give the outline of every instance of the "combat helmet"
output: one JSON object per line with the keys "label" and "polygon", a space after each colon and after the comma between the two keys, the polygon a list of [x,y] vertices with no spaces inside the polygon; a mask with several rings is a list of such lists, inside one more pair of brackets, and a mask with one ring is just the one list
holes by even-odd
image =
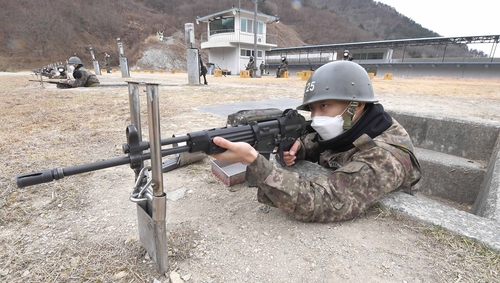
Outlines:
{"label": "combat helmet", "polygon": [[296,108],[300,110],[310,111],[307,105],[316,102],[326,100],[336,100],[372,103],[379,102],[375,99],[370,78],[365,69],[356,63],[348,61],[335,61],[324,65],[319,68],[312,74],[307,83],[304,92],[303,101],[301,105]]}
{"label": "combat helmet", "polygon": [[358,64],[350,61],[334,61],[326,64],[317,69],[311,76],[306,84],[304,92],[302,104],[297,107],[297,110],[301,110],[310,111],[308,104],[326,100],[332,100],[351,101],[350,105],[347,111],[348,114],[345,120],[344,129],[348,129],[351,127],[350,122],[355,108],[359,102],[366,103],[373,103],[378,102],[374,96],[371,80],[365,69]]}
{"label": "combat helmet", "polygon": [[70,57],[68,61],[69,64],[82,64],[82,61],[80,60],[81,59],[75,56],[71,57]]}

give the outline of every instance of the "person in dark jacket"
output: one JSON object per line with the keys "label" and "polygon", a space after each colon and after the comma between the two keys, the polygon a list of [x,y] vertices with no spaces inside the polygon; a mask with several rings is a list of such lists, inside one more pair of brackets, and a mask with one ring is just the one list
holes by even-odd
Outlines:
{"label": "person in dark jacket", "polygon": [[206,85],[208,85],[206,78],[207,70],[207,68],[203,62],[201,58],[201,55],[199,55],[200,74],[200,76],[203,76],[205,86]]}

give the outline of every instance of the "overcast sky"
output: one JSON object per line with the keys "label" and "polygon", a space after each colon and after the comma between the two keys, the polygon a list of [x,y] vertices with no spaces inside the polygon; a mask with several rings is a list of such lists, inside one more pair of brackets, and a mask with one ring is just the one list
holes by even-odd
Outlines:
{"label": "overcast sky", "polygon": [[[444,37],[463,36],[496,35],[500,35],[500,25],[498,22],[498,14],[500,3],[495,0],[476,0],[472,1],[456,0],[420,0],[416,1],[404,0],[377,0],[380,2],[392,6],[400,13],[406,16],[422,26],[439,34]],[[469,48],[481,50],[487,54],[490,54],[493,44],[468,44]],[[500,57],[500,46],[496,48],[494,57]]]}

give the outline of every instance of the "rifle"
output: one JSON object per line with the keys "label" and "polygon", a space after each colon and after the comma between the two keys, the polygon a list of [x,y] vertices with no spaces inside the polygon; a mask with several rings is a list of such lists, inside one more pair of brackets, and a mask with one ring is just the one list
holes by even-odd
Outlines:
{"label": "rifle", "polygon": [[[218,64],[216,62],[215,65],[216,65],[218,69],[222,71],[222,70]],[[225,78],[226,76],[226,75],[223,71],[222,73],[224,76]]]}
{"label": "rifle", "polygon": [[72,86],[65,82],[55,81],[50,81],[34,80],[28,80],[30,81],[42,83],[45,82],[52,84],[56,84],[57,88],[65,89],[66,88],[72,88]]}
{"label": "rifle", "polygon": [[[161,140],[161,146],[170,145],[185,144],[161,150],[161,157],[185,152],[194,153],[202,152],[208,155],[224,152],[226,149],[219,147],[213,143],[213,138],[219,136],[234,142],[245,142],[251,144],[255,149],[268,158],[276,149],[280,157],[279,162],[284,168],[283,152],[291,147],[296,140],[306,134],[309,122],[295,110],[287,109],[280,115],[276,117],[265,117],[258,121],[252,121],[234,126],[204,130]],[[140,141],[139,134],[135,125],[129,125],[126,130],[127,143],[122,145],[123,152],[129,155],[98,162],[63,168],[49,169],[29,174],[17,175],[15,179],[19,188],[58,180],[64,177],[112,167],[127,164],[134,168],[145,160],[151,159],[151,153],[142,153],[150,148],[150,142]]]}

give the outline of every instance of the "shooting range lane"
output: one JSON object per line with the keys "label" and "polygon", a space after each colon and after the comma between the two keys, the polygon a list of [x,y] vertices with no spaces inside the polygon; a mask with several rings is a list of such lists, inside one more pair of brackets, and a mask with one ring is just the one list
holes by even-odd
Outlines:
{"label": "shooting range lane", "polygon": [[294,109],[301,104],[301,100],[296,99],[284,98],[267,100],[257,101],[250,101],[235,103],[218,105],[206,106],[201,107],[197,108],[199,111],[216,115],[223,117],[226,117],[231,114],[241,110],[259,109],[272,108],[277,108],[283,110],[290,108]]}

